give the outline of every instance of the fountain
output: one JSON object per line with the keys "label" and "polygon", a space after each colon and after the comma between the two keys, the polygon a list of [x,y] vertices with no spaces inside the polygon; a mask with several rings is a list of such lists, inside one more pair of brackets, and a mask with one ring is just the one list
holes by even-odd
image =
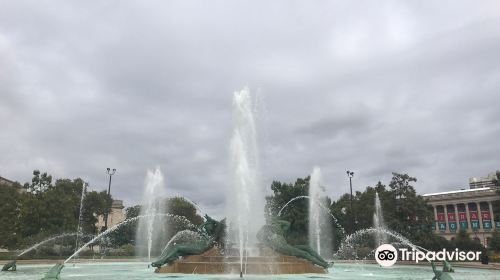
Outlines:
{"label": "fountain", "polygon": [[[46,275],[43,279],[59,279],[59,275],[65,264],[80,253],[84,249],[91,244],[124,226],[132,222],[143,219],[149,219],[153,215],[141,215],[136,217],[128,219],[111,227],[97,235],[77,250],[62,263],[58,263],[49,270]],[[191,222],[184,217],[167,213],[163,214],[156,214],[152,217],[167,217],[175,219],[177,221],[185,223],[186,226],[190,228],[197,228]],[[70,235],[74,235],[75,233],[60,235],[49,239],[39,243],[29,248],[20,254],[19,256],[49,241],[65,236]]]}
{"label": "fountain", "polygon": [[379,228],[373,227],[359,230],[350,235],[345,238],[340,247],[334,255],[337,258],[350,251],[357,242],[362,241],[361,237],[368,235],[384,234],[385,236],[389,236],[399,241],[402,245],[407,246],[413,249],[422,251],[426,252],[428,250],[414,244],[406,238],[400,234],[396,232],[390,230],[386,228],[378,227]]}
{"label": "fountain", "polygon": [[81,225],[83,213],[83,206],[86,190],[87,186],[88,188],[88,183],[84,182],[83,182],[82,186],[82,190],[80,202],[79,215],[77,227],[75,245],[75,249],[76,251],[79,247],[80,235],[82,234],[82,230]]}
{"label": "fountain", "polygon": [[143,250],[137,250],[140,256],[147,257],[148,261],[151,261],[151,251],[153,247],[156,248],[160,243],[160,233],[164,228],[164,224],[161,218],[155,214],[161,214],[165,212],[165,204],[162,198],[164,194],[164,178],[159,168],[156,168],[154,171],[148,170],[146,175],[142,206],[141,205],[140,215],[148,217],[140,220],[137,230],[136,237],[136,245]]}
{"label": "fountain", "polygon": [[249,252],[251,247],[255,247],[256,243],[255,237],[258,229],[264,224],[264,191],[260,183],[259,177],[258,160],[257,137],[253,106],[249,90],[245,89],[234,93],[233,100],[233,106],[234,128],[230,146],[230,162],[232,179],[228,189],[226,202],[227,206],[227,211],[226,215],[229,221],[229,232],[228,236],[229,242],[236,241],[239,252],[240,274],[244,269],[244,260]]}
{"label": "fountain", "polygon": [[233,273],[239,271],[240,275],[247,274],[272,274],[319,273],[325,273],[329,264],[310,247],[302,245],[291,245],[287,243],[284,237],[291,224],[287,221],[282,221],[275,218],[261,228],[258,232],[256,238],[260,243],[259,256],[245,256],[245,270],[241,272],[240,257],[224,245],[225,219],[221,221],[214,220],[206,215],[206,222],[198,228],[198,234],[190,231],[182,231],[172,238],[163,251],[162,256],[151,265],[157,267],[156,272],[162,273],[211,274]]}
{"label": "fountain", "polygon": [[15,260],[9,262],[3,266],[2,271],[13,270],[17,269],[16,268],[16,263],[18,259],[29,252],[38,248],[43,245],[55,240],[66,237],[70,236],[74,236],[78,234],[79,233],[65,233],[50,237],[33,245],[30,247],[25,249],[20,253],[16,256]]}
{"label": "fountain", "polygon": [[[139,221],[138,236],[137,240],[145,247],[144,255],[151,259],[153,248],[163,249],[158,259],[151,263],[156,272],[173,273],[185,273],[189,279],[200,279],[193,274],[234,273],[251,278],[250,274],[273,274],[334,273],[327,268],[331,265],[321,255],[328,246],[320,237],[328,234],[323,231],[321,226],[330,216],[345,237],[345,232],[335,217],[320,199],[326,195],[321,187],[321,173],[319,168],[314,168],[310,179],[309,196],[298,196],[287,202],[279,211],[277,217],[270,217],[264,224],[264,190],[260,188],[256,125],[249,91],[245,89],[234,94],[233,104],[234,114],[234,127],[230,148],[232,176],[226,196],[228,224],[225,219],[215,220],[205,214],[205,221],[201,226],[197,227],[184,217],[164,213],[164,206],[159,198],[163,196],[163,177],[159,169],[147,173],[141,215],[124,221],[100,233],[78,249],[62,263],[55,264],[45,275],[44,279],[59,279],[60,274],[66,263],[76,256],[89,245],[128,224]],[[290,221],[279,220],[280,214],[296,200],[309,198],[309,221],[310,245],[297,245],[289,243],[285,237],[291,225]],[[403,236],[386,228],[383,222],[382,210],[378,194],[375,195],[374,228],[360,230],[346,237],[336,254],[338,256],[351,247],[365,235],[377,235],[377,244],[384,242],[390,237],[399,241],[403,246],[407,246],[420,250],[426,250],[413,244]],[[80,274],[91,279],[122,279],[127,278],[144,279],[145,264],[132,264],[124,266],[108,265],[103,269],[97,264],[90,264],[91,271],[96,271],[94,275],[87,272]],[[341,269],[334,271],[339,275],[339,279],[359,279],[379,273],[380,279],[388,276],[394,280],[418,271],[430,272],[420,268],[385,270],[376,266],[355,266],[354,270],[347,270],[345,264],[340,264]],[[162,223],[160,217],[171,218],[186,225],[190,229],[178,232],[161,248],[156,243]],[[288,276],[292,279],[323,278],[323,276]],[[165,275],[146,274],[147,279],[164,279]],[[43,243],[65,235],[60,235],[32,246],[19,255],[35,248]],[[434,267],[435,277],[447,274],[448,267],[441,272]],[[72,267],[73,275],[79,275],[79,267]],[[82,232],[78,229],[74,235],[80,236]],[[15,261],[8,264],[15,269]],[[82,190],[82,202],[85,190]],[[175,278],[184,276],[166,276]]]}
{"label": "fountain", "polygon": [[[338,228],[341,232],[342,236],[345,237],[346,235],[345,230],[341,225],[338,220],[328,208],[319,201],[315,203],[328,214],[329,214],[332,219],[334,223],[336,228]],[[298,196],[291,199],[286,203],[282,206],[278,212],[277,216],[280,217],[283,211],[290,205],[294,202],[301,199],[312,199],[308,196]]]}
{"label": "fountain", "polygon": [[[380,201],[378,192],[376,192],[375,201],[375,211],[373,217],[373,226],[376,228],[381,229],[385,228],[384,220],[382,212],[382,209]],[[375,235],[376,245],[377,247],[381,245],[387,243],[387,235],[382,231],[378,231]]]}
{"label": "fountain", "polygon": [[325,202],[326,194],[324,189],[321,185],[321,171],[319,167],[314,167],[309,183],[309,199],[309,212],[308,219],[309,245],[320,255],[325,256],[330,256],[332,248],[332,231],[330,226],[328,214],[322,209]]}

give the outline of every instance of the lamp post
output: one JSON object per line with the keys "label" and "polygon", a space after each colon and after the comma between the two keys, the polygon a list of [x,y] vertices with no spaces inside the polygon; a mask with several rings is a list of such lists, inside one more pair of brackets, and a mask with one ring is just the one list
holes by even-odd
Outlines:
{"label": "lamp post", "polygon": [[354,172],[348,170],[346,171],[348,178],[349,176],[350,188],[350,201],[351,219],[351,228],[353,232],[355,231],[354,227],[355,227],[354,219],[354,215],[352,203],[353,198],[352,189],[352,177],[354,176]]}
{"label": "lamp post", "polygon": [[[108,167],[106,172],[109,176],[108,193],[107,191],[108,196],[110,196],[110,192],[112,177],[115,174],[116,170],[114,167],[112,170]],[[108,217],[110,209],[111,208],[108,208],[104,216],[104,226],[105,230],[107,229]]]}

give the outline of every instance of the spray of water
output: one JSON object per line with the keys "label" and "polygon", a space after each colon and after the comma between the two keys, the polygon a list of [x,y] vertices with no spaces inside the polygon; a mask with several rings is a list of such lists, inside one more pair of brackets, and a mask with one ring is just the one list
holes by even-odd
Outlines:
{"label": "spray of water", "polygon": [[197,203],[181,195],[174,195],[168,198],[175,198],[177,197],[182,199],[188,202],[193,205],[200,214],[206,214],[207,212],[202,209],[201,208]]}
{"label": "spray of water", "polygon": [[248,252],[248,248],[254,244],[257,231],[264,223],[264,199],[263,190],[259,181],[258,155],[256,129],[254,114],[249,89],[245,89],[234,93],[233,102],[233,106],[234,128],[230,148],[230,159],[232,178],[231,183],[227,192],[227,216],[230,221],[231,231],[237,236],[231,236],[228,238],[234,238],[239,247],[240,263],[241,272],[243,269],[244,257]]}
{"label": "spray of water", "polygon": [[57,239],[66,237],[73,236],[77,235],[77,233],[62,233],[64,234],[57,235],[46,239],[38,243],[37,243],[30,247],[22,251],[17,257],[18,258],[31,251],[51,241],[57,240]]}
{"label": "spray of water", "polygon": [[83,182],[82,189],[80,205],[79,211],[79,215],[77,227],[75,245],[75,251],[78,247],[79,249],[79,244],[81,233],[82,235],[82,230],[81,225],[83,213],[83,205],[86,192],[86,189],[89,183]]}
{"label": "spray of water", "polygon": [[164,193],[164,178],[160,169],[156,168],[154,171],[148,170],[146,175],[142,206],[141,205],[140,216],[147,216],[147,218],[139,220],[139,223],[136,235],[136,239],[138,248],[145,248],[139,252],[139,254],[147,257],[150,262],[151,259],[151,251],[153,247],[156,248],[159,243],[159,236],[158,231],[165,228],[162,219],[159,219],[157,215],[165,212],[165,204],[162,198]]}
{"label": "spray of water", "polygon": [[348,236],[345,239],[342,243],[338,251],[333,256],[337,258],[343,256],[345,257],[347,253],[353,252],[356,244],[364,241],[363,236],[368,235],[380,234],[382,233],[395,239],[403,245],[419,251],[427,252],[428,250],[422,247],[416,245],[400,234],[396,232],[390,230],[386,228],[377,228],[373,227],[359,230]]}
{"label": "spray of water", "polygon": [[[375,201],[375,211],[373,217],[373,227],[378,228],[385,228],[384,220],[382,212],[382,208],[378,192],[376,192]],[[387,235],[382,231],[380,231],[375,234],[375,238],[377,247],[383,244],[387,243]]]}
{"label": "spray of water", "polygon": [[[328,208],[320,202],[316,202],[319,207],[329,214],[333,221],[334,221],[335,227],[341,231],[342,236],[346,236],[345,230],[341,225],[338,220],[331,212]],[[291,204],[296,201],[302,199],[312,199],[308,196],[298,196],[290,200],[284,205],[281,208],[278,212],[277,217],[281,216],[282,212]]]}
{"label": "spray of water", "polygon": [[[91,240],[85,244],[80,248],[73,254],[64,261],[64,264],[80,253],[82,250],[91,244],[124,226],[132,222],[143,219],[151,218],[151,215],[143,215],[128,219],[110,228],[96,236]],[[183,216],[180,216],[167,213],[168,214],[156,214],[152,217],[169,217],[174,219],[175,221],[184,223],[186,227],[196,229],[196,226],[189,221],[188,219]]]}
{"label": "spray of water", "polygon": [[323,237],[332,235],[330,227],[328,227],[329,223],[328,211],[323,211],[321,205],[326,195],[325,191],[322,186],[321,171],[319,167],[314,167],[309,183],[309,197],[313,199],[309,199],[309,217],[308,221],[309,241],[309,245],[319,254],[325,253],[331,250],[331,239]]}

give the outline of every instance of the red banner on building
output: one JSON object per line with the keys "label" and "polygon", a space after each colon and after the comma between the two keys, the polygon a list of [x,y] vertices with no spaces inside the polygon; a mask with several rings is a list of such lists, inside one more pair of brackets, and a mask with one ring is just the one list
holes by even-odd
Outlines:
{"label": "red banner on building", "polygon": [[450,222],[454,222],[455,220],[455,214],[453,213],[448,213],[448,221]]}
{"label": "red banner on building", "polygon": [[479,220],[478,213],[474,211],[470,211],[470,219],[473,220]]}
{"label": "red banner on building", "polygon": [[438,213],[437,216],[437,220],[440,221],[445,221],[445,217],[444,213]]}
{"label": "red banner on building", "polygon": [[482,211],[481,214],[482,220],[491,220],[491,216],[489,211]]}
{"label": "red banner on building", "polygon": [[459,221],[467,221],[466,212],[459,212],[458,215],[459,217]]}

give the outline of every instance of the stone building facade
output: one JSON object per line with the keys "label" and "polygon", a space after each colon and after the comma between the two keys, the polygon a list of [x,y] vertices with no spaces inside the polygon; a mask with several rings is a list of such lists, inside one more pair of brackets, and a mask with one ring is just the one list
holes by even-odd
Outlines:
{"label": "stone building facade", "polygon": [[[125,220],[124,206],[122,200],[113,200],[108,218],[108,228],[110,228],[119,223]],[[102,215],[98,216],[97,227],[99,229],[103,228],[105,224],[104,221],[104,217],[105,216]]]}
{"label": "stone building facade", "polygon": [[467,231],[473,239],[480,241],[483,245],[487,247],[493,231],[496,229],[500,230],[500,220],[495,222],[492,203],[497,200],[500,200],[500,195],[497,187],[483,187],[463,190],[435,193],[422,195],[433,208],[435,221],[433,228],[435,234],[442,236],[448,240],[453,240],[458,232],[463,229]]}

